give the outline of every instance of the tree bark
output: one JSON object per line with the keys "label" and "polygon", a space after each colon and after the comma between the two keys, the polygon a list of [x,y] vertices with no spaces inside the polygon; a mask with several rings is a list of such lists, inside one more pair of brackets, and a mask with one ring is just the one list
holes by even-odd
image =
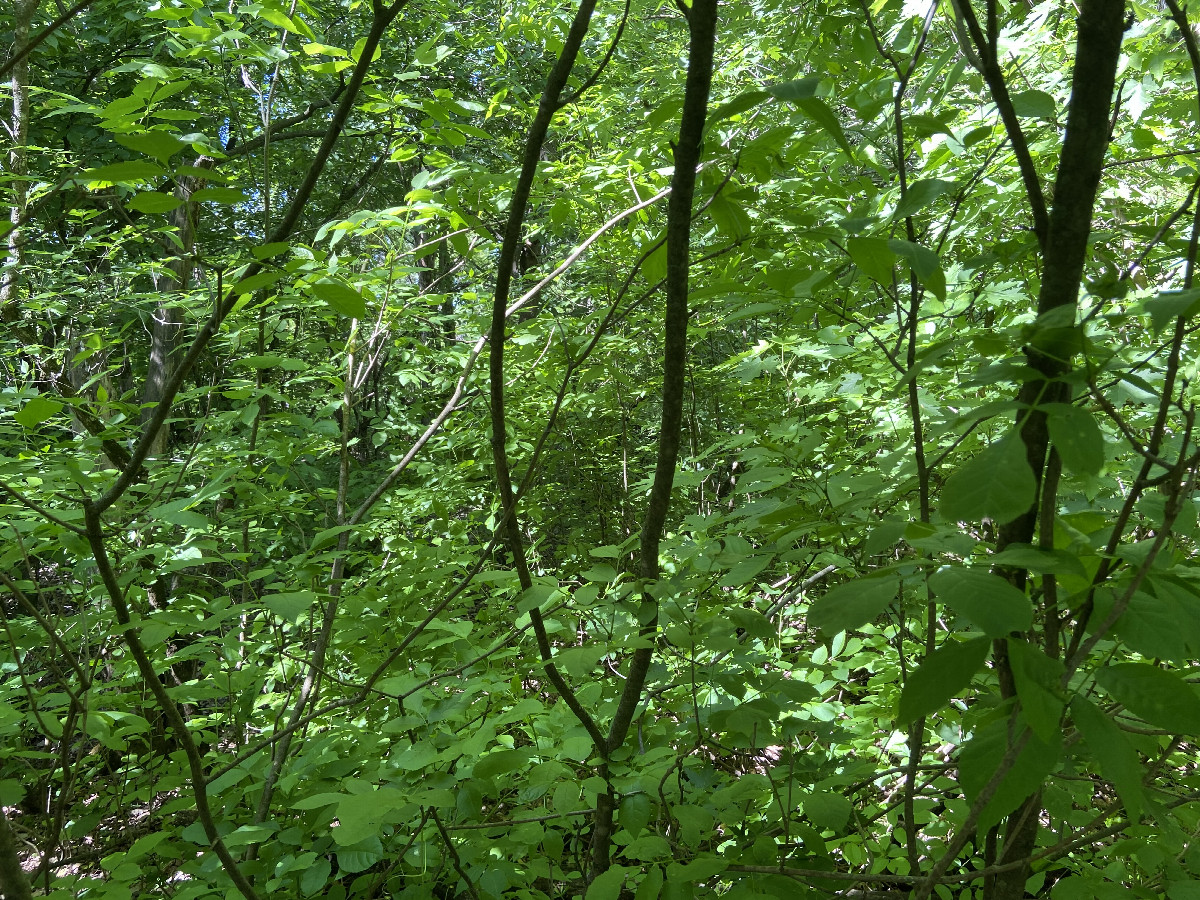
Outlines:
{"label": "tree bark", "polygon": [[[1084,0],[1079,16],[1075,58],[1065,137],[1059,161],[1043,257],[1043,270],[1037,310],[1039,317],[1061,308],[1077,306],[1103,162],[1107,152],[1116,69],[1125,25],[1123,0]],[[1048,328],[1044,339],[1035,338],[1026,351],[1030,366],[1039,374],[1022,385],[1017,398],[1027,410],[1020,434],[1039,492],[1043,488],[1049,442],[1046,414],[1037,408],[1041,404],[1070,401],[1070,386],[1061,378],[1070,371],[1074,334]],[[1027,858],[1036,844],[1041,811],[1036,792],[1010,816],[1003,862]],[[997,548],[999,552],[1011,545],[1033,543],[1041,500],[1037,498],[1025,513],[1000,527]],[[1031,869],[1028,863],[997,875],[985,900],[1020,900]],[[1014,697],[1016,692],[1005,641],[996,641],[994,658],[1003,697]],[[1001,572],[1014,586],[1024,591],[1027,579],[1026,569],[1007,569]],[[1057,647],[1044,650],[1057,654]]]}
{"label": "tree bark", "polygon": [[[8,173],[12,176],[12,198],[9,215],[11,227],[6,237],[6,252],[3,268],[0,272],[0,321],[12,322],[19,318],[20,311],[17,302],[21,268],[24,262],[24,244],[22,232],[28,197],[28,182],[24,177],[27,172],[27,148],[29,117],[29,73],[28,56],[24,56],[11,68],[10,83],[12,96],[10,116],[6,128],[12,143],[7,162]],[[14,11],[15,18],[13,52],[23,48],[28,41],[33,17],[37,9],[39,0],[17,0]]]}

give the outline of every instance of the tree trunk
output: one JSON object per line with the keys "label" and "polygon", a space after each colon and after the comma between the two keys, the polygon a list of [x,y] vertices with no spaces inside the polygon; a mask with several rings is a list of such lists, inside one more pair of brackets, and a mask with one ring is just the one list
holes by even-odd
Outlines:
{"label": "tree trunk", "polygon": [[[27,147],[29,115],[28,55],[13,67],[10,78],[12,97],[11,113],[6,129],[12,142],[7,161],[7,171],[12,177],[12,198],[9,217],[11,226],[6,237],[6,252],[3,268],[0,272],[0,321],[13,322],[19,317],[19,308],[16,302],[20,277],[20,270],[24,262],[24,246],[21,232],[26,210],[28,193],[28,181],[23,177],[27,171]],[[14,11],[15,20],[13,50],[23,47],[29,39],[32,19],[38,6],[38,0],[17,0]]]}

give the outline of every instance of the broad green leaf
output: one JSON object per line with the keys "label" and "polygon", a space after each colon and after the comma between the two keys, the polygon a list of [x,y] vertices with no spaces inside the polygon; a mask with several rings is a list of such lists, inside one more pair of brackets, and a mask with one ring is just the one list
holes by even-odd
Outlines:
{"label": "broad green leaf", "polygon": [[585,900],[616,900],[619,896],[625,880],[626,870],[624,866],[613,866],[596,877],[589,886],[585,895]]}
{"label": "broad green leaf", "polygon": [[312,285],[311,289],[314,295],[325,302],[337,312],[348,317],[358,319],[364,318],[367,312],[366,303],[362,293],[341,282],[322,280]]}
{"label": "broad green leaf", "polygon": [[672,863],[667,870],[668,881],[684,881],[697,882],[706,880],[726,870],[730,864],[729,860],[713,856],[699,857],[686,864]]}
{"label": "broad green leaf", "polygon": [[888,241],[880,238],[850,237],[846,244],[847,251],[856,265],[869,277],[886,286],[890,286],[894,276],[895,253],[891,248]]}
{"label": "broad green leaf", "polygon": [[923,285],[940,300],[946,301],[946,281],[937,254],[933,251],[921,245],[898,239],[892,239],[888,241],[889,248],[898,256],[905,258],[909,263],[919,282]]}
{"label": "broad green leaf", "polygon": [[1193,686],[1186,682],[1178,673],[1162,669],[1147,663],[1121,663],[1100,669],[1095,676],[1097,683],[1111,696],[1149,724],[1176,734],[1200,735],[1200,697]]}
{"label": "broad green leaf", "polygon": [[32,429],[59,413],[63,408],[63,403],[40,396],[35,396],[26,401],[20,410],[14,415],[14,419],[26,429]]}
{"label": "broad green leaf", "polygon": [[1102,711],[1081,694],[1072,699],[1070,708],[1072,719],[1099,766],[1100,774],[1112,783],[1132,820],[1137,822],[1145,805],[1145,797],[1142,784],[1143,768],[1140,758],[1121,729]]}
{"label": "broad green leaf", "polygon": [[805,115],[830,134],[851,160],[855,160],[855,154],[845,135],[841,125],[836,115],[824,101],[814,96],[796,100],[796,105]]}
{"label": "broad green leaf", "polygon": [[1007,523],[1026,512],[1033,505],[1036,492],[1036,482],[1026,457],[1025,448],[1018,436],[1011,434],[987,448],[952,474],[945,483],[939,509],[944,518],[951,521],[977,521],[989,517],[999,524]]}
{"label": "broad green leaf", "polygon": [[1060,723],[1064,704],[1059,687],[1059,682],[1064,670],[1063,662],[1048,656],[1034,645],[1022,639],[1010,637],[1007,641],[1008,655],[1018,696],[1027,722],[1037,736],[1045,742],[1051,742],[1060,731]]}
{"label": "broad green leaf", "polygon": [[1025,631],[1031,626],[1033,618],[1033,605],[1025,594],[1001,578],[982,570],[954,566],[941,569],[930,577],[930,586],[942,601],[962,615],[991,638],[1002,638],[1013,632]]}
{"label": "broad green leaf", "polygon": [[671,845],[659,835],[647,834],[635,840],[628,845],[623,852],[627,858],[645,861],[670,859],[671,855]]}
{"label": "broad green leaf", "polygon": [[248,198],[244,192],[237,189],[222,187],[206,187],[195,191],[190,198],[196,202],[213,202],[225,205],[245,202]]}
{"label": "broad green leaf", "polygon": [[766,87],[766,92],[780,101],[796,102],[814,97],[821,80],[818,76],[799,79],[777,83]]}
{"label": "broad green leaf", "polygon": [[[1027,731],[1028,740],[1011,767],[1002,778],[995,793],[984,809],[979,822],[981,828],[989,827],[1011,812],[1040,787],[1045,779],[1057,766],[1062,752],[1061,735],[1057,733],[1052,741],[1046,743]],[[981,727],[963,747],[959,754],[960,782],[969,803],[973,801],[998,772],[1009,745],[1009,718],[1002,716]],[[1014,739],[1019,738],[1022,728],[1014,729]]]}
{"label": "broad green leaf", "polygon": [[503,749],[491,753],[476,762],[472,771],[472,776],[476,778],[487,779],[507,774],[523,767],[529,761],[529,752],[524,749]]}
{"label": "broad green leaf", "polygon": [[112,137],[116,142],[129,149],[155,159],[162,164],[166,164],[171,156],[183,150],[187,145],[171,133],[159,130],[153,130],[137,133],[117,134]]}
{"label": "broad green leaf", "polygon": [[150,214],[164,213],[175,209],[183,204],[184,200],[172,194],[154,191],[147,191],[136,194],[125,203],[126,208],[135,211]]}
{"label": "broad green leaf", "polygon": [[894,215],[898,219],[910,216],[942,196],[955,190],[957,182],[932,178],[917,181],[910,184],[905,196],[897,206]]}
{"label": "broad green leaf", "polygon": [[152,180],[166,174],[162,167],[146,161],[130,161],[85,170],[81,177],[84,181],[113,183],[126,182],[140,182]]}
{"label": "broad green leaf", "polygon": [[1047,421],[1050,437],[1066,468],[1076,474],[1098,476],[1104,464],[1104,437],[1092,414],[1086,409],[1066,404],[1055,404],[1048,412]]}
{"label": "broad green leaf", "polygon": [[250,294],[262,288],[275,284],[283,278],[285,273],[281,271],[262,271],[239,281],[233,287],[232,291],[236,294]]}
{"label": "broad green leaf", "polygon": [[1035,574],[1050,574],[1069,575],[1084,578],[1088,576],[1078,557],[1061,550],[1046,550],[1025,544],[1014,544],[989,558],[988,562],[994,566],[1026,569]]}
{"label": "broad green leaf", "polygon": [[382,859],[384,854],[382,844],[377,836],[372,836],[357,842],[351,846],[341,847],[337,852],[337,859],[340,872],[355,873],[365,871]]}
{"label": "broad green leaf", "polygon": [[984,664],[991,645],[990,638],[980,637],[962,642],[950,639],[926,658],[917,670],[911,673],[902,690],[897,711],[897,723],[903,725],[941,709],[951,699],[960,694]]}
{"label": "broad green leaf", "polygon": [[654,865],[649,868],[638,888],[633,900],[657,900],[664,882],[663,872],[660,866]]}
{"label": "broad green leaf", "polygon": [[620,802],[618,823],[627,830],[632,837],[637,838],[649,823],[652,811],[652,804],[649,797],[644,793],[626,795]]}
{"label": "broad green leaf", "polygon": [[757,90],[751,90],[742,93],[733,99],[716,107],[709,115],[706,128],[711,128],[722,121],[749,110],[760,104],[770,96],[767,91]]}
{"label": "broad green leaf", "polygon": [[326,887],[332,868],[330,861],[324,857],[318,857],[304,872],[300,879],[300,891],[305,896],[312,896]]}
{"label": "broad green leaf", "polygon": [[860,578],[833,588],[809,607],[808,623],[831,637],[839,632],[857,629],[880,615],[897,596],[898,582],[894,576],[886,575],[882,577]]}
{"label": "broad green leaf", "polygon": [[304,591],[269,594],[263,597],[263,604],[277,616],[287,622],[295,622],[302,616],[307,614],[312,605],[316,602],[317,596],[313,591]]}
{"label": "broad green leaf", "polygon": [[1160,292],[1157,296],[1145,302],[1145,310],[1151,314],[1152,327],[1155,332],[1159,332],[1179,316],[1190,317],[1200,311],[1200,287],[1184,290]]}
{"label": "broad green leaf", "polygon": [[845,828],[853,809],[851,802],[839,793],[828,791],[815,791],[804,797],[803,804],[805,817],[815,825],[821,828],[828,828],[839,832]]}
{"label": "broad green leaf", "polygon": [[1038,90],[1028,90],[1011,95],[1010,99],[1015,113],[1018,117],[1054,119],[1056,114],[1056,104],[1054,98],[1048,93]]}

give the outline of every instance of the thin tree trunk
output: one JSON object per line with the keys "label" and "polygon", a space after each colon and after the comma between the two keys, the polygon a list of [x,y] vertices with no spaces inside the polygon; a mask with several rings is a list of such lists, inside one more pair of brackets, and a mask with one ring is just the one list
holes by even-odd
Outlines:
{"label": "thin tree trunk", "polygon": [[[9,214],[11,227],[6,237],[6,252],[3,268],[0,272],[0,321],[11,322],[18,318],[20,312],[17,302],[21,268],[24,262],[24,244],[22,232],[28,197],[28,182],[24,177],[27,171],[27,149],[29,114],[29,75],[28,56],[24,56],[12,67],[10,78],[12,97],[11,114],[5,127],[12,142],[7,161],[8,175],[15,176],[11,182],[12,198]],[[15,21],[13,51],[22,48],[28,41],[32,22],[39,0],[17,0],[14,11]]]}

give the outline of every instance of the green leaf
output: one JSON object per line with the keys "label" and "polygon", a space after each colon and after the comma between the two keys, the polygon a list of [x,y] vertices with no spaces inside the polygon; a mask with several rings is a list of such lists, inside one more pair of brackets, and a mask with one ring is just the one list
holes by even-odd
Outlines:
{"label": "green leaf", "polygon": [[628,794],[621,800],[618,819],[619,824],[627,830],[632,837],[637,838],[650,822],[653,804],[645,793]]}
{"label": "green leaf", "polygon": [[846,138],[841,125],[836,115],[824,101],[815,97],[809,97],[795,101],[797,107],[810,119],[830,134],[851,160],[855,159],[854,151]]}
{"label": "green leaf", "polygon": [[655,865],[649,867],[645,877],[639,885],[633,900],[657,900],[664,882],[663,872],[660,866]]}
{"label": "green leaf", "polygon": [[494,751],[476,762],[472,771],[472,777],[484,779],[497,777],[517,770],[524,766],[529,761],[529,752],[524,749],[505,749]]}
{"label": "green leaf", "polygon": [[944,518],[951,521],[978,521],[989,517],[1000,524],[1009,522],[1026,512],[1033,505],[1036,492],[1036,482],[1026,457],[1024,443],[1015,435],[1011,433],[1002,440],[990,446],[951,475],[945,484],[939,509]]}
{"label": "green leaf", "polygon": [[1104,464],[1104,437],[1091,412],[1085,409],[1067,404],[1055,404],[1048,411],[1047,423],[1050,437],[1061,458],[1064,465],[1068,470],[1080,475],[1098,476]]}
{"label": "green leaf", "polygon": [[673,863],[667,868],[667,877],[670,882],[684,881],[691,882],[700,882],[711,878],[726,870],[730,864],[729,860],[713,856],[699,857],[687,864]]}
{"label": "green leaf", "polygon": [[306,615],[312,604],[316,602],[317,596],[313,591],[305,590],[303,591],[269,594],[263,597],[263,603],[272,612],[287,622],[296,622],[301,616]]}
{"label": "green leaf", "polygon": [[190,198],[196,202],[213,202],[225,205],[245,202],[248,198],[244,192],[237,189],[222,187],[206,187],[195,191]]}
{"label": "green leaf", "polygon": [[[1052,742],[1044,742],[1031,733],[1027,742],[1004,777],[980,817],[979,828],[989,827],[1014,810],[1041,786],[1046,777],[1056,768],[1062,752],[1061,735],[1056,735]],[[959,754],[960,782],[969,802],[973,802],[998,772],[1007,750],[1010,730],[1008,716],[1001,716],[980,728],[963,747]],[[1016,729],[1016,737],[1023,729]]]}
{"label": "green leaf", "polygon": [[1160,292],[1157,296],[1145,302],[1144,307],[1151,315],[1152,328],[1155,332],[1159,332],[1179,316],[1190,317],[1200,311],[1200,287],[1185,290]]}
{"label": "green leaf", "polygon": [[733,99],[716,107],[709,115],[706,128],[711,128],[720,122],[753,108],[768,98],[768,92],[760,90],[751,90],[742,93]]}
{"label": "green leaf", "polygon": [[1124,663],[1101,668],[1095,675],[1097,683],[1111,696],[1149,724],[1176,734],[1200,735],[1200,697],[1193,686],[1187,683],[1179,674],[1145,663]]}
{"label": "green leaf", "polygon": [[920,180],[910,184],[904,197],[897,206],[893,216],[898,219],[904,218],[912,215],[945,194],[955,191],[957,182],[933,178]]}
{"label": "green leaf", "polygon": [[1146,803],[1142,783],[1144,769],[1140,759],[1123,731],[1102,711],[1082,695],[1076,695],[1071,702],[1072,719],[1099,767],[1100,774],[1113,784],[1132,821],[1138,821]]}
{"label": "green leaf", "polygon": [[1003,579],[982,570],[954,566],[941,569],[930,577],[930,586],[942,601],[962,615],[991,638],[1002,638],[1013,632],[1025,631],[1031,626],[1033,618],[1033,606],[1026,595]]}
{"label": "green leaf", "polygon": [[325,279],[314,284],[310,287],[315,296],[324,301],[337,312],[350,318],[361,319],[365,317],[367,312],[366,302],[362,293],[343,283]]}
{"label": "green leaf", "polygon": [[830,791],[815,791],[803,799],[804,814],[812,823],[820,828],[827,828],[840,833],[845,827],[852,812],[852,805],[848,799],[840,794]]}
{"label": "green leaf", "polygon": [[766,87],[766,92],[779,101],[796,102],[814,97],[821,81],[820,77],[814,76],[800,79],[777,83]]}
{"label": "green leaf", "polygon": [[326,886],[332,870],[331,862],[325,857],[318,857],[304,872],[300,879],[300,890],[305,897],[315,894]]}
{"label": "green leaf", "polygon": [[898,724],[904,725],[940,709],[967,686],[986,660],[992,642],[986,636],[960,642],[951,638],[927,657],[918,669],[910,675],[904,686],[900,697],[897,714]]}
{"label": "green leaf", "polygon": [[1051,742],[1060,731],[1061,717],[1064,705],[1059,686],[1064,667],[1061,661],[1048,656],[1034,645],[1024,640],[1010,637],[1007,641],[1008,654],[1018,696],[1026,720],[1036,735],[1045,742]]}
{"label": "green leaf", "polygon": [[846,245],[848,253],[856,265],[869,277],[883,285],[890,286],[894,275],[895,253],[891,248],[888,241],[880,238],[849,237]]}
{"label": "green leaf", "polygon": [[839,632],[852,630],[860,627],[880,615],[897,596],[898,582],[894,576],[887,575],[880,577],[860,578],[833,588],[809,607],[808,623],[831,637]]}
{"label": "green leaf", "polygon": [[81,177],[83,181],[108,183],[139,182],[152,180],[166,174],[164,169],[156,164],[144,161],[130,161],[85,170]]}
{"label": "green leaf", "polygon": [[183,204],[184,200],[172,194],[154,191],[148,191],[137,194],[124,203],[127,209],[148,214],[161,214],[175,209]]}
{"label": "green leaf", "polygon": [[165,165],[169,161],[170,157],[184,149],[186,145],[173,134],[160,130],[145,131],[147,132],[114,135],[114,140],[121,145],[133,151],[153,158]]}
{"label": "green leaf", "polygon": [[25,402],[21,409],[14,415],[14,419],[26,429],[33,429],[60,412],[63,408],[63,404],[39,395],[31,398]]}
{"label": "green leaf", "polygon": [[377,836],[371,836],[350,846],[340,848],[337,852],[337,859],[340,872],[347,873],[363,872],[380,861],[383,857],[383,845]]}
{"label": "green leaf", "polygon": [[919,282],[923,285],[940,300],[944,302],[946,298],[946,285],[945,276],[936,253],[923,246],[899,239],[890,239],[888,243],[889,248],[899,256],[905,258],[909,263]]}
{"label": "green leaf", "polygon": [[1048,93],[1038,90],[1029,90],[1013,94],[1010,98],[1014,112],[1020,117],[1033,118],[1039,118],[1053,120],[1056,115],[1056,104],[1054,98]]}
{"label": "green leaf", "polygon": [[585,900],[618,900],[625,878],[626,870],[624,866],[613,866],[596,877],[589,886],[585,895]]}

